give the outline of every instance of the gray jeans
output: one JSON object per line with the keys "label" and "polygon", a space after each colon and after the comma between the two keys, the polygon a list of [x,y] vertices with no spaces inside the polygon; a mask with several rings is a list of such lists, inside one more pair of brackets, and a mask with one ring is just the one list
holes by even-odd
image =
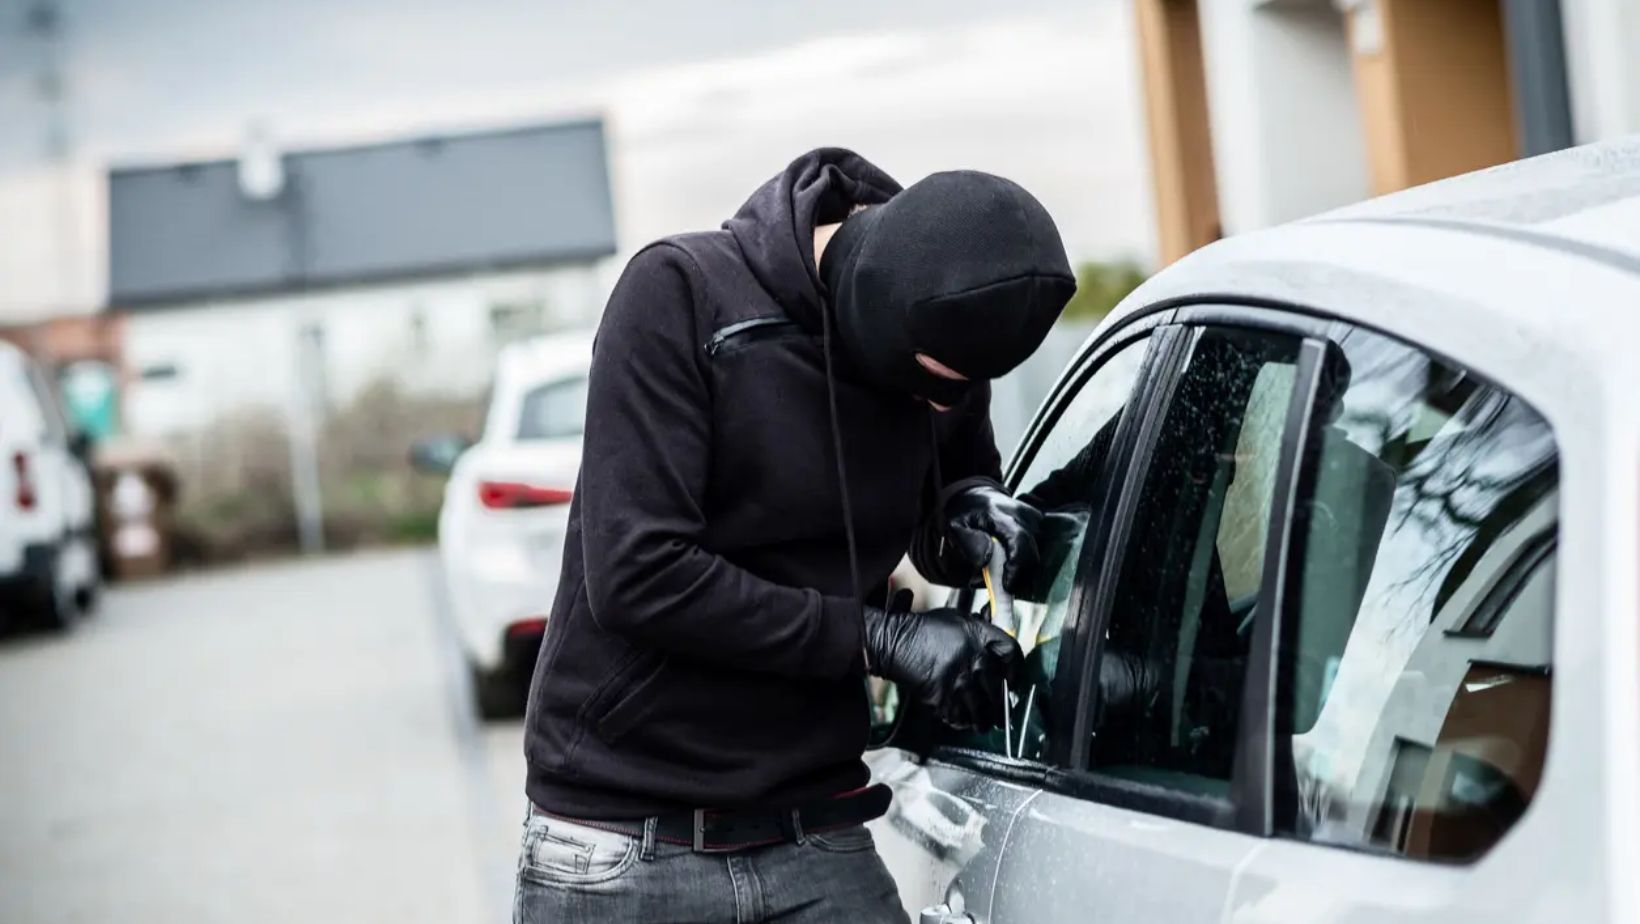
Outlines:
{"label": "gray jeans", "polygon": [[847,922],[853,924],[907,924],[895,884],[877,853],[871,833],[863,825],[804,836],[802,843],[786,843],[721,854],[695,854],[691,848],[603,830],[533,813],[526,820],[519,861],[514,911],[514,924],[559,924],[565,922],[643,922],[647,924],[748,924],[752,922]]}

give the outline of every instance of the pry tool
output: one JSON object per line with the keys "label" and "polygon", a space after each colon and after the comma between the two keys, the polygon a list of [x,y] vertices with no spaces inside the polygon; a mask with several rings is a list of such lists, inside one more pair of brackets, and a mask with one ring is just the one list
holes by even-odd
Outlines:
{"label": "pry tool", "polygon": [[[989,560],[982,573],[990,604],[991,620],[993,624],[1011,637],[1017,637],[1017,627],[1013,607],[1013,599],[1004,586],[1002,579],[1007,558],[1006,548],[993,537]],[[1012,695],[1006,679],[1003,683],[1004,701],[1004,741],[1006,754],[1013,754],[1011,722]]]}

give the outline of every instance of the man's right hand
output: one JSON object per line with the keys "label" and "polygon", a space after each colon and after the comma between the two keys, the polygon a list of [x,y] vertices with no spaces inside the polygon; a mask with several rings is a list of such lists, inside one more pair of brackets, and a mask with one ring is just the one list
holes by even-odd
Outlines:
{"label": "man's right hand", "polygon": [[1004,682],[1013,678],[1022,659],[1018,645],[1005,632],[964,611],[948,608],[917,612],[886,611],[869,606],[864,609],[866,653],[870,672],[899,684],[902,690],[933,710],[941,722],[956,728],[988,729],[1001,723],[1004,707],[1003,698]]}

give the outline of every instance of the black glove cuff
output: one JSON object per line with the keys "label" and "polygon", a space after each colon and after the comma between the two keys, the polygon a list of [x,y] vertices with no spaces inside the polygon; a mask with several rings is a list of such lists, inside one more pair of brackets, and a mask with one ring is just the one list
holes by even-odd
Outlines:
{"label": "black glove cuff", "polygon": [[1005,487],[998,480],[985,476],[973,476],[961,479],[946,486],[940,491],[938,498],[938,509],[943,512],[953,498],[976,488],[989,488],[1007,494]]}

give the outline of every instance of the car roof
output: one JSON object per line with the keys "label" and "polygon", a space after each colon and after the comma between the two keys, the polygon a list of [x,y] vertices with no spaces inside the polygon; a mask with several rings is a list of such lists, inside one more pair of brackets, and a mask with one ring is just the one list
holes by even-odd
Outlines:
{"label": "car roof", "polygon": [[1476,364],[1512,374],[1531,343],[1611,369],[1634,366],[1627,344],[1640,337],[1640,311],[1627,310],[1640,298],[1640,135],[1562,151],[1425,185],[1283,225],[1228,237],[1198,250],[1154,275],[1120,303],[1093,338],[1129,317],[1166,305],[1194,302],[1249,302],[1298,307],[1381,329]]}
{"label": "car roof", "polygon": [[1180,305],[1262,305],[1335,318],[1396,336],[1503,385],[1555,419],[1583,421],[1597,410],[1611,433],[1640,432],[1640,419],[1627,414],[1628,396],[1640,391],[1640,363],[1635,363],[1633,345],[1640,337],[1640,185],[1640,136],[1571,149],[1442,181],[1280,226],[1231,236],[1196,251],[1153,275],[1118,305],[1084,344],[1083,352],[1133,317]]}
{"label": "car roof", "polygon": [[531,384],[585,373],[590,364],[593,335],[591,331],[574,331],[543,336],[508,345],[501,350],[497,360],[499,377],[526,387]]}
{"label": "car roof", "polygon": [[1395,221],[1436,224],[1474,234],[1506,234],[1553,249],[1574,250],[1640,271],[1640,138],[1639,134],[1514,162],[1405,190],[1321,214],[1305,222],[1336,222]]}
{"label": "car roof", "polygon": [[[0,339],[0,371],[15,369],[27,375],[33,362],[29,354],[16,345]],[[19,381],[14,375],[9,374],[0,378],[0,386],[9,386]]]}

